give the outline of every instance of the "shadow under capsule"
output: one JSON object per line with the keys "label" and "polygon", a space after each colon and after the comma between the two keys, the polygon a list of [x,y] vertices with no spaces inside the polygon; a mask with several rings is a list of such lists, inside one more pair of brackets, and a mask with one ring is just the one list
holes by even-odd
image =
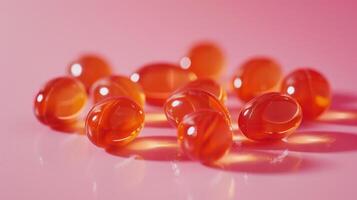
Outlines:
{"label": "shadow under capsule", "polygon": [[181,153],[177,142],[177,138],[172,136],[146,136],[142,137],[139,137],[127,145],[123,147],[110,147],[106,149],[107,152],[113,155],[121,157],[128,157],[137,156],[144,160],[159,161],[174,161],[172,160],[181,161],[188,161],[189,159]]}
{"label": "shadow under capsule", "polygon": [[349,109],[351,110],[336,110],[330,109],[321,115],[315,122],[320,123],[324,123],[340,125],[346,125],[357,126],[357,109],[355,110]]}
{"label": "shadow under capsule", "polygon": [[320,123],[325,123],[341,125],[356,125],[357,127],[357,96],[352,94],[337,92],[332,97],[332,103],[329,109],[318,118],[315,122]]}
{"label": "shadow under capsule", "polygon": [[[304,157],[293,155],[289,151],[285,149],[279,152],[274,152],[251,149],[250,148],[233,146],[231,150],[221,159],[212,163],[205,163],[204,165],[209,167],[226,171],[237,172],[264,173],[288,173],[304,171],[320,168],[323,164]],[[124,147],[111,147],[106,149],[107,152],[115,156],[124,157],[126,158],[131,157],[137,158],[141,160],[160,161],[191,161],[189,158],[182,154],[177,143],[176,137],[170,136],[149,136],[147,137],[140,137]]]}
{"label": "shadow under capsule", "polygon": [[335,92],[332,97],[332,103],[331,108],[334,109],[347,109],[351,108],[351,106],[355,105],[354,108],[357,108],[357,95],[353,94],[346,93],[342,92]]}
{"label": "shadow under capsule", "polygon": [[297,132],[285,139],[280,141],[272,142],[256,142],[245,139],[238,142],[242,148],[254,149],[267,150],[286,150],[300,152],[316,152],[323,153],[334,152],[338,152],[357,151],[357,134],[340,132],[322,131],[297,131]]}
{"label": "shadow under capsule", "polygon": [[145,115],[145,126],[149,127],[166,128],[172,128],[172,127],[167,120],[167,119],[164,113],[160,112],[154,112],[150,111],[152,112],[147,112]]}
{"label": "shadow under capsule", "polygon": [[268,152],[256,150],[243,149],[232,148],[224,157],[217,161],[206,165],[210,167],[226,171],[237,172],[269,174],[276,173],[293,173],[307,171],[320,168],[324,165],[320,162],[317,162],[312,160],[305,157],[290,155],[290,153],[287,149],[278,153],[276,152]]}
{"label": "shadow under capsule", "polygon": [[75,134],[84,135],[85,133],[84,129],[85,125],[84,121],[82,120],[77,120],[75,121],[59,123],[55,125],[50,126],[48,127],[57,132],[68,134]]}

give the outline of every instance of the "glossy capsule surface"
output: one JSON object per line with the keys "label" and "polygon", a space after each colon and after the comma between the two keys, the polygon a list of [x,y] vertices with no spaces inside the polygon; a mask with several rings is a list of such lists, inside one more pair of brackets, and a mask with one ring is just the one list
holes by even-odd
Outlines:
{"label": "glossy capsule surface", "polygon": [[192,72],[182,69],[178,66],[173,64],[165,63],[156,63],[147,65],[141,68],[136,72],[131,75],[130,79],[135,82],[139,83],[143,89],[146,97],[147,102],[154,105],[163,105],[172,92],[173,92],[184,85],[196,79],[196,76]]}
{"label": "glossy capsule surface", "polygon": [[70,77],[59,77],[51,80],[44,85],[44,86],[37,94],[34,101],[34,111],[36,118],[44,124],[49,126],[57,130],[67,130],[71,125],[79,120],[79,116],[81,112],[85,106],[87,101],[87,94],[85,89],[82,83],[75,79]]}
{"label": "glossy capsule surface", "polygon": [[97,55],[93,55],[89,54],[88,55],[84,55],[75,60],[70,63],[67,69],[69,75],[77,79],[83,83],[89,93],[91,87],[94,82],[100,79],[108,76],[112,74],[112,70],[110,66],[105,59]]}
{"label": "glossy capsule surface", "polygon": [[261,141],[265,141],[278,140],[283,138],[293,133],[299,126],[302,120],[302,114],[301,109],[297,101],[289,96],[273,92],[275,93],[267,93],[257,97],[247,103],[243,108],[239,116],[238,123],[240,129],[243,134],[248,138],[252,140]]}
{"label": "glossy capsule surface", "polygon": [[232,144],[232,137],[233,135],[231,127],[225,118],[225,116],[218,112],[211,110],[202,110],[204,111],[199,111],[186,115],[178,127],[178,140],[181,148],[184,153],[189,157],[194,160],[199,160],[204,163],[209,163],[214,161],[220,158],[228,151]]}
{"label": "glossy capsule surface", "polygon": [[247,102],[255,97],[267,92],[279,91],[279,84],[282,78],[282,73],[280,65],[272,59],[264,57],[257,57],[249,60],[242,65],[238,70],[234,76],[232,80],[232,84],[234,92],[240,100]]}
{"label": "glossy capsule surface", "polygon": [[144,113],[142,108],[132,100],[128,98],[124,97],[112,97],[104,100],[93,106],[87,116],[85,126],[86,133],[91,142],[97,146],[105,148],[110,147],[119,147],[124,145],[132,141],[138,135],[142,128],[144,124]]}
{"label": "glossy capsule surface", "polygon": [[212,79],[197,79],[197,80],[190,82],[182,87],[175,91],[176,92],[182,91],[188,89],[199,89],[203,90],[212,94],[219,100],[223,103],[225,102],[227,98],[227,94],[225,89],[222,86]]}
{"label": "glossy capsule surface", "polygon": [[91,91],[91,95],[95,104],[102,100],[106,98],[113,97],[118,97],[122,96],[127,97],[133,100],[137,103],[142,107],[144,107],[145,101],[145,95],[140,85],[139,84],[132,81],[128,78],[124,76],[114,75],[107,77],[101,79],[94,83],[94,84]]}
{"label": "glossy capsule surface", "polygon": [[315,70],[307,68],[303,68],[292,72],[285,77],[282,83],[281,92],[291,96],[297,100],[301,106],[303,112],[304,118],[309,119],[314,119],[321,115],[324,111],[328,109],[331,103],[331,91],[330,86],[326,78],[320,73]]}
{"label": "glossy capsule surface", "polygon": [[225,68],[225,57],[222,51],[216,44],[209,42],[204,42],[197,44],[191,48],[186,57],[183,57],[180,62],[181,67],[189,70],[193,72],[200,78],[204,78],[219,79],[221,75]]}
{"label": "glossy capsule surface", "polygon": [[214,110],[220,112],[225,118],[230,123],[230,117],[229,113],[227,109],[216,97],[209,93],[203,90],[197,89],[188,88],[185,90],[179,91],[175,93],[170,97],[169,97],[164,106],[164,110],[166,117],[168,121],[172,126],[177,127],[180,122],[181,122],[185,115],[201,110]]}

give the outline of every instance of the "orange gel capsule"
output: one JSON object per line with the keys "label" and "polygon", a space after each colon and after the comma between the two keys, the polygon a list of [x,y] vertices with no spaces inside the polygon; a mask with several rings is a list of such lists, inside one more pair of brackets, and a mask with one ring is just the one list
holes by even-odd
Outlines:
{"label": "orange gel capsule", "polygon": [[178,89],[175,93],[188,89],[192,88],[193,89],[200,89],[208,92],[212,94],[219,100],[223,103],[225,102],[227,98],[227,94],[224,88],[215,81],[211,79],[198,79],[194,81],[193,81]]}
{"label": "orange gel capsule", "polygon": [[196,74],[200,78],[204,78],[219,79],[225,67],[225,57],[223,53],[219,47],[215,44],[207,42],[203,42],[205,43],[200,43],[192,47],[187,56],[182,58],[180,62],[181,68],[188,69]]}
{"label": "orange gel capsule", "polygon": [[173,64],[163,63],[157,63],[144,66],[136,72],[131,75],[130,79],[135,82],[138,82],[142,87],[146,96],[147,102],[154,105],[163,105],[172,92],[191,81],[195,80],[196,76],[191,72],[184,70],[177,66]]}
{"label": "orange gel capsule", "polygon": [[80,82],[73,78],[69,77],[59,77],[49,81],[45,85],[38,93],[35,98],[34,105],[34,111],[37,118],[44,124],[49,126],[54,129],[63,131],[68,130],[68,128],[79,120],[78,118],[86,104],[87,100],[87,96],[86,91],[84,87]]}
{"label": "orange gel capsule", "polygon": [[91,94],[93,98],[94,103],[97,103],[102,100],[109,97],[117,97],[122,96],[127,97],[133,100],[142,107],[144,107],[145,101],[145,95],[139,84],[135,83],[128,78],[123,76],[113,75],[112,76],[106,77],[101,79],[94,83],[93,88],[92,86]]}
{"label": "orange gel capsule", "polygon": [[329,83],[323,75],[313,69],[303,68],[304,69],[299,69],[287,75],[283,81],[281,89],[281,92],[290,95],[298,101],[302,108],[304,118],[309,119],[314,119],[321,115],[325,110],[327,110],[331,103],[331,91]]}
{"label": "orange gel capsule", "polygon": [[203,90],[187,88],[186,90],[179,91],[171,96],[166,102],[164,106],[164,110],[166,117],[168,121],[172,126],[177,127],[180,122],[181,122],[185,115],[201,110],[214,110],[219,112],[223,114],[223,115],[230,124],[230,117],[229,113],[227,109],[216,97],[209,93]]}
{"label": "orange gel capsule", "polygon": [[203,110],[186,115],[178,127],[178,140],[182,150],[187,156],[194,160],[199,160],[204,163],[209,163],[219,159],[228,151],[232,144],[232,139],[233,135],[231,127],[225,118],[221,113],[211,110]]}
{"label": "orange gel capsule", "polygon": [[271,92],[279,90],[279,84],[282,78],[282,73],[280,65],[270,58],[258,57],[249,60],[242,65],[234,76],[232,82],[232,84],[234,91],[238,97],[240,99],[246,102],[264,93]]}
{"label": "orange gel capsule", "polygon": [[141,107],[132,100],[128,98],[124,97],[114,97],[112,98],[108,98],[100,102],[93,107],[88,114],[86,120],[85,127],[86,133],[91,142],[97,146],[105,148],[113,146],[118,147],[122,146],[130,142],[137,137],[142,128],[144,124],[144,113]]}
{"label": "orange gel capsule", "polygon": [[101,78],[111,75],[112,71],[110,65],[102,58],[98,56],[94,55],[83,55],[83,56],[72,62],[68,67],[68,74],[76,78],[82,82],[86,88],[89,93],[89,91],[93,83]]}
{"label": "orange gel capsule", "polygon": [[302,114],[300,106],[297,101],[287,95],[279,94],[281,93],[267,93],[257,97],[247,103],[242,110],[239,116],[238,123],[239,127],[241,131],[247,138],[258,141],[262,141],[277,140],[281,139],[293,133],[299,126],[302,120]]}

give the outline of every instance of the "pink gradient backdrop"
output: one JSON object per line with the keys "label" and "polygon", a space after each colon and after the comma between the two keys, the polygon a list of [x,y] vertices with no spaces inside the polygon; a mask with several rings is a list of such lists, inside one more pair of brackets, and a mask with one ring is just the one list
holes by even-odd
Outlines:
{"label": "pink gradient backdrop", "polygon": [[[33,96],[40,86],[50,78],[63,74],[67,63],[82,52],[97,52],[107,57],[115,67],[116,72],[127,75],[147,62],[162,60],[176,62],[194,42],[208,39],[218,42],[225,51],[229,60],[227,76],[246,58],[256,55],[269,55],[281,62],[286,73],[299,66],[313,66],[323,72],[331,82],[335,93],[340,94],[333,108],[357,111],[356,97],[357,53],[357,1],[351,0],[334,1],[316,0],[286,1],[282,0],[210,1],[155,1],[31,0],[0,0],[0,63],[2,74],[0,87],[2,92],[0,117],[2,126],[0,148],[0,199],[177,199],[292,199],[356,199],[357,134],[356,119],[345,118],[335,123],[322,123],[304,126],[301,130],[325,132],[339,141],[349,141],[348,144],[318,146],[313,150],[275,150],[271,153],[282,165],[270,171],[258,166],[246,169],[238,167],[230,170],[223,170],[206,167],[194,162],[181,162],[168,159],[160,161],[142,160],[113,156],[94,147],[82,136],[55,133],[37,122],[32,113]],[[175,135],[175,130],[147,127],[141,135]],[[310,163],[312,167],[295,166],[296,162]]]}

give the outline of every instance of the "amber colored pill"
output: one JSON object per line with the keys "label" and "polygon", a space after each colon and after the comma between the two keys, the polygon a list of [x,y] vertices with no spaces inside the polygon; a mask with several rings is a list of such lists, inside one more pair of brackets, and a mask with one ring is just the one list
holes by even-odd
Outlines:
{"label": "amber colored pill", "polygon": [[173,64],[165,63],[156,63],[147,65],[141,68],[136,72],[131,75],[130,79],[135,82],[138,82],[142,87],[146,96],[147,102],[154,105],[163,105],[170,94],[180,87],[196,79],[196,75],[191,72],[182,69],[178,66]]}
{"label": "amber colored pill", "polygon": [[222,157],[232,145],[232,137],[233,135],[231,127],[225,118],[221,113],[211,110],[205,110],[196,112],[186,115],[178,127],[178,140],[182,150],[187,156],[194,160],[199,160],[204,163],[209,163],[218,159]]}
{"label": "amber colored pill", "polygon": [[144,107],[145,101],[145,95],[139,84],[132,81],[128,78],[124,76],[114,75],[107,77],[101,79],[94,83],[91,91],[91,95],[95,104],[102,100],[109,97],[117,97],[122,96],[127,97],[133,100],[137,103],[142,107]]}
{"label": "amber colored pill", "polygon": [[255,97],[267,92],[279,91],[279,84],[282,78],[282,73],[280,65],[272,59],[263,57],[258,57],[249,60],[242,65],[238,70],[234,76],[232,82],[233,89],[238,98],[246,102],[254,98]]}
{"label": "amber colored pill", "polygon": [[212,94],[219,100],[224,103],[227,98],[227,94],[225,89],[215,81],[211,79],[198,79],[196,80],[191,82],[187,84],[175,91],[175,93],[179,91],[185,90],[190,88],[195,89],[200,89],[208,92]]}
{"label": "amber colored pill", "polygon": [[91,87],[94,82],[100,79],[108,76],[112,74],[112,70],[110,66],[107,62],[107,61],[100,57],[96,55],[84,55],[75,60],[69,65],[67,69],[68,73],[69,74],[73,77],[77,78],[79,80],[83,83],[89,93]]}
{"label": "amber colored pill", "polygon": [[274,92],[272,93],[267,93],[257,97],[247,103],[243,108],[239,116],[238,123],[240,129],[243,134],[248,138],[254,140],[261,141],[278,140],[283,138],[293,133],[299,126],[302,120],[302,114],[300,106],[296,100],[287,95],[282,94]]}
{"label": "amber colored pill", "polygon": [[314,119],[321,115],[324,111],[328,109],[331,103],[331,91],[330,86],[326,78],[320,73],[312,69],[304,68],[294,71],[286,76],[282,83],[281,92],[289,95],[296,99],[302,107],[304,118],[309,119]]}
{"label": "amber colored pill", "polygon": [[216,97],[209,93],[203,90],[190,88],[188,88],[185,90],[179,91],[168,98],[164,106],[164,110],[166,117],[168,121],[172,126],[177,127],[180,122],[181,122],[185,115],[201,110],[214,110],[219,112],[223,114],[223,115],[230,124],[230,117],[229,113],[227,109]]}
{"label": "amber colored pill", "polygon": [[70,124],[72,124],[76,122],[82,110],[85,106],[87,101],[87,94],[85,89],[82,83],[75,79],[70,77],[58,77],[47,82],[44,86],[38,93],[35,98],[34,105],[34,112],[36,116],[42,123],[51,127],[57,130],[66,130]]}
{"label": "amber colored pill", "polygon": [[93,106],[93,107],[89,112],[86,119],[85,127],[86,133],[91,142],[97,146],[105,148],[113,146],[122,146],[132,141],[138,135],[142,128],[144,124],[144,113],[142,108],[136,103],[132,100],[126,97],[114,97],[112,98],[108,98],[104,100]]}
{"label": "amber colored pill", "polygon": [[181,68],[188,69],[196,74],[200,78],[204,78],[219,79],[225,67],[225,57],[222,51],[216,44],[208,42],[204,42],[196,45],[191,48],[187,56],[182,58],[180,62]]}

